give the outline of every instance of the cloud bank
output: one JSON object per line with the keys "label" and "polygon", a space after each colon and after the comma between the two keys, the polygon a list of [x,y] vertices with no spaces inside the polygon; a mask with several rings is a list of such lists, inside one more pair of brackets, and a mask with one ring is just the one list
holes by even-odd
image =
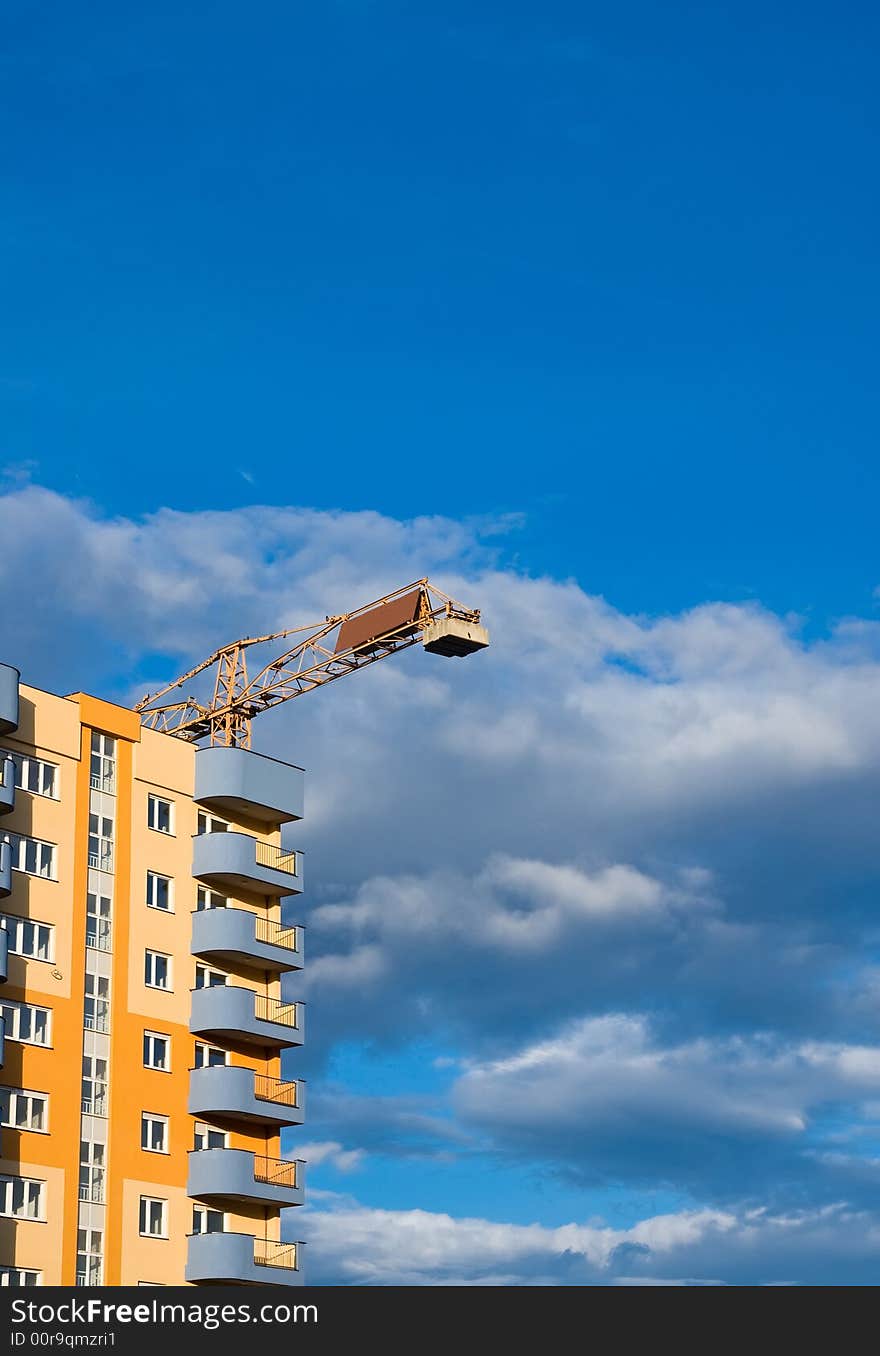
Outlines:
{"label": "cloud bank", "polygon": [[[534,578],[510,567],[507,547],[517,523],[271,508],[185,514],[167,510],[135,522],[30,485],[0,495],[5,658],[21,665],[26,682],[134,701],[228,638],[314,620],[351,607],[425,574],[464,602],[480,606],[492,633],[492,648],[463,664],[412,652],[261,717],[256,745],[309,768],[307,818],[291,837],[308,852],[309,896],[292,910],[309,928],[309,964],[298,990],[309,998],[314,1170],[351,1170],[381,1155],[448,1154],[453,1197],[456,1155],[491,1154],[494,1162],[528,1163],[576,1188],[652,1189],[659,1184],[699,1204],[648,1235],[572,1224],[571,1242],[557,1230],[385,1209],[330,1200],[307,1216],[317,1275],[553,1283],[815,1279],[823,1258],[830,1274],[867,1273],[876,1253],[878,1130],[878,837],[874,807],[880,793],[880,625],[873,618],[849,618],[809,639],[798,618],[778,617],[755,603],[707,602],[677,616],[629,616],[573,580]],[[355,1042],[399,1054],[426,1038],[444,1051],[449,1076],[428,1095],[399,1081],[378,1096],[325,1078],[335,1052]],[[344,1231],[361,1239],[370,1261],[357,1262]],[[668,1245],[657,1240],[674,1226],[692,1233]]]}

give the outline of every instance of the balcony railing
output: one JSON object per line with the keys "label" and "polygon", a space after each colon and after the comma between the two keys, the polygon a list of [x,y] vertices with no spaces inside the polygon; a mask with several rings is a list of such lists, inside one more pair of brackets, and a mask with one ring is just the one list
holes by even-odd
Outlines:
{"label": "balcony railing", "polygon": [[112,873],[113,869],[113,856],[112,851],[107,851],[95,852],[90,850],[88,854],[88,864],[90,868]]}
{"label": "balcony railing", "polygon": [[101,1270],[99,1266],[93,1270],[87,1271],[76,1270],[76,1287],[97,1286],[101,1286]]}
{"label": "balcony railing", "polygon": [[115,794],[116,784],[115,775],[111,774],[90,773],[90,788],[94,790]]}
{"label": "balcony railing", "polygon": [[90,1186],[84,1185],[79,1185],[79,1201],[95,1203],[104,1203],[104,1190],[103,1185],[98,1185],[94,1184]]}
{"label": "balcony railing", "polygon": [[83,1024],[85,1029],[102,1033],[107,1033],[109,1030],[109,1013],[104,1011],[91,1014],[84,1014]]}
{"label": "balcony railing", "polygon": [[270,1185],[295,1189],[298,1185],[298,1161],[277,1159],[259,1155],[255,1155],[254,1164],[254,1176],[256,1180]]}
{"label": "balcony railing", "polygon": [[254,1083],[254,1094],[257,1099],[282,1105],[294,1107],[298,1106],[297,1093],[297,1083],[293,1081],[287,1081],[269,1075],[255,1074]]}
{"label": "balcony railing", "polygon": [[102,926],[87,923],[86,936],[86,947],[106,951],[111,951],[111,928],[109,923]]}
{"label": "balcony railing", "polygon": [[256,915],[255,935],[257,941],[292,950],[297,950],[297,927],[285,927],[285,926],[272,920]]}
{"label": "balcony railing", "polygon": [[297,1262],[297,1245],[293,1244],[254,1238],[254,1264],[262,1266],[283,1268],[295,1271]]}
{"label": "balcony railing", "polygon": [[282,872],[297,875],[297,852],[293,850],[286,850],[273,845],[257,840],[255,846],[257,864]]}
{"label": "balcony railing", "polygon": [[258,994],[254,995],[254,1014],[257,1019],[295,1028],[298,1024],[297,1017],[297,1002],[283,1002],[285,1001]]}
{"label": "balcony railing", "polygon": [[81,1113],[106,1118],[107,1113],[106,1108],[106,1097],[100,1097],[90,1098],[84,1097],[81,1101]]}

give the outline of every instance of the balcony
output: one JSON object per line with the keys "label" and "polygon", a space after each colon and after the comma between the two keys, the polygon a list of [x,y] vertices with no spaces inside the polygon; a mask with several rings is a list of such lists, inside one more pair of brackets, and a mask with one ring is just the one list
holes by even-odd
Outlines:
{"label": "balcony", "polygon": [[234,893],[237,889],[278,897],[302,892],[302,854],[262,842],[249,835],[235,831],[222,831],[198,835],[193,838],[193,876],[222,893]]}
{"label": "balcony", "polygon": [[242,986],[232,985],[218,985],[191,991],[190,1031],[194,1035],[221,1042],[237,1041],[282,1049],[304,1044],[304,1004],[290,1003],[264,996]]}
{"label": "balcony", "polygon": [[215,746],[197,750],[196,759],[194,800],[202,806],[235,819],[242,817],[278,825],[303,818],[304,772],[301,768],[242,748]]}
{"label": "balcony", "polygon": [[286,972],[302,968],[303,929],[295,927],[286,927],[269,919],[243,909],[227,907],[201,910],[193,913],[191,952],[193,956],[235,965],[244,965],[277,972]]}
{"label": "balcony", "polygon": [[8,842],[0,841],[0,898],[8,896],[12,889],[11,849]]}
{"label": "balcony", "polygon": [[0,734],[6,734],[15,731],[19,724],[19,690],[20,674],[18,669],[6,664],[0,664]]}
{"label": "balcony", "polygon": [[242,1066],[220,1065],[190,1070],[190,1079],[188,1110],[191,1115],[202,1118],[257,1123],[274,1129],[303,1123],[305,1114],[305,1086],[302,1082],[279,1079]]}
{"label": "balcony", "polygon": [[6,983],[8,976],[8,934],[5,928],[0,928],[0,983]]}
{"label": "balcony", "polygon": [[277,1285],[298,1286],[303,1284],[303,1276],[299,1266],[301,1244],[258,1239],[246,1233],[218,1232],[189,1235],[185,1279],[189,1283],[220,1283],[252,1285]]}
{"label": "balcony", "polygon": [[301,1161],[270,1158],[247,1150],[231,1148],[189,1150],[188,1164],[187,1194],[191,1198],[209,1202],[233,1201],[284,1208],[304,1204],[303,1165]]}
{"label": "balcony", "polygon": [[14,808],[15,798],[15,766],[12,758],[7,756],[0,759],[0,814],[6,814]]}

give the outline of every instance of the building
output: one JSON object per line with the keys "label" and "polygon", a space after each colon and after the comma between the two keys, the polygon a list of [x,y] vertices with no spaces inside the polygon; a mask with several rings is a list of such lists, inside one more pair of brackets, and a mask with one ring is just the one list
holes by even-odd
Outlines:
{"label": "building", "polygon": [[203,747],[142,727],[137,713],[81,693],[61,698],[21,684],[17,670],[0,664],[0,962],[3,1056],[0,1072],[0,1285],[300,1284],[300,1245],[281,1240],[281,1209],[303,1202],[302,1164],[281,1157],[281,1130],[303,1122],[303,1084],[282,1075],[281,1053],[303,1043],[304,1007],[282,998],[282,976],[303,966],[303,931],[286,912],[302,889],[302,854],[281,847],[281,825],[302,817],[303,771],[241,748]]}

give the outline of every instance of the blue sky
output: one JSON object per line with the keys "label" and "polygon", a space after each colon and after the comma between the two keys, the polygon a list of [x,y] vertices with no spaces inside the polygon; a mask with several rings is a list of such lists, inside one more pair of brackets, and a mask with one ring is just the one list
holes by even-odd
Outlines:
{"label": "blue sky", "polygon": [[7,8],[3,61],[3,316],[0,338],[6,651],[31,682],[131,699],[233,635],[339,612],[423,573],[486,611],[495,644],[463,667],[410,655],[263,719],[262,746],[309,766],[307,926],[313,1203],[297,1228],[309,1238],[316,1279],[376,1283],[875,1279],[880,1083],[876,814],[880,744],[876,555],[878,266],[876,10],[866,5],[404,4],[331,0],[322,5],[154,5],[142,16],[105,4]]}
{"label": "blue sky", "polygon": [[262,3],[245,16],[239,5],[154,5],[141,16],[98,1],[38,14],[22,3],[6,7],[3,176],[4,410],[10,457],[34,462],[53,485],[126,511],[295,501],[319,507],[378,507],[394,515],[529,512],[517,552],[523,566],[576,577],[633,611],[751,596],[822,618],[870,600],[877,403],[873,364],[877,316],[875,8],[864,4],[615,5],[533,4]]}

